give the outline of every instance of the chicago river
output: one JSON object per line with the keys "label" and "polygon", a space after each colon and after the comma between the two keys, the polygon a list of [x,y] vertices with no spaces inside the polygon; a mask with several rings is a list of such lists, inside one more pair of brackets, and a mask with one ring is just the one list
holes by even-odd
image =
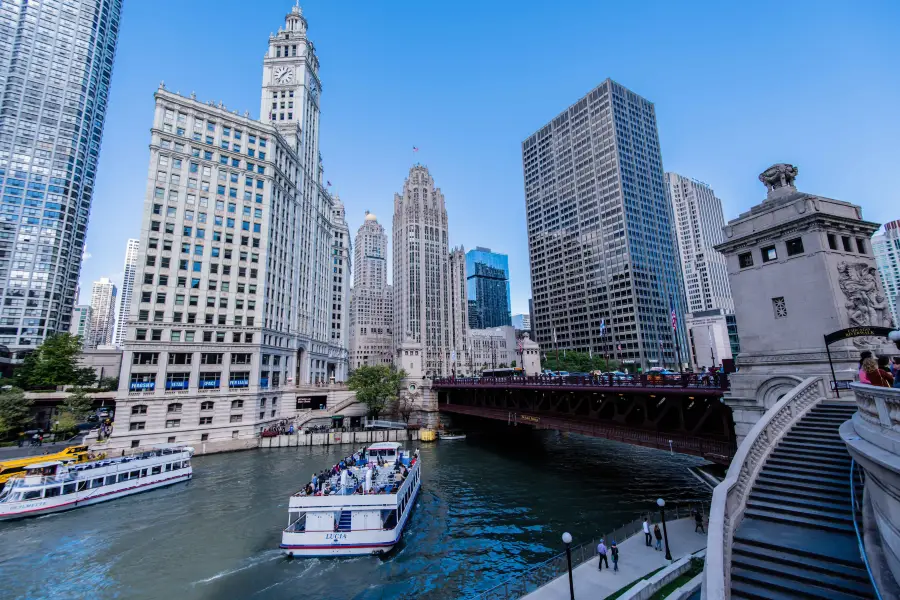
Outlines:
{"label": "chicago river", "polygon": [[562,531],[572,531],[575,544],[618,526],[653,508],[659,496],[672,503],[708,500],[709,494],[686,469],[700,459],[601,440],[545,431],[513,436],[472,436],[463,442],[408,443],[421,448],[423,488],[401,544],[387,556],[344,559],[285,559],[278,549],[282,527],[287,526],[287,500],[313,473],[333,464],[352,449],[341,446],[250,451],[195,457],[193,481],[61,514],[1,524],[0,569],[4,574],[0,599],[68,598],[201,599],[228,598],[454,598],[471,596],[560,552]]}

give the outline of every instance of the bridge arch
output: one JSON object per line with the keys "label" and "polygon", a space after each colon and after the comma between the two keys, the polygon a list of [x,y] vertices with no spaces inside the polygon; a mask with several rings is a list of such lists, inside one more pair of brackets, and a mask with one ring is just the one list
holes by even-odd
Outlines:
{"label": "bridge arch", "polygon": [[762,400],[763,405],[766,411],[773,406],[785,395],[803,381],[800,377],[789,375],[774,376],[760,384],[756,391],[755,397]]}

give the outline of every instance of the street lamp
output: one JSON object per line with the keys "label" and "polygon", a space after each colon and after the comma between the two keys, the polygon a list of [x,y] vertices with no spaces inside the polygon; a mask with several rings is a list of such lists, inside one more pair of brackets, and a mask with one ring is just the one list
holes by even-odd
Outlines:
{"label": "street lamp", "polygon": [[665,546],[665,559],[671,561],[672,557],[670,550],[668,541],[664,507],[666,502],[660,497],[657,501],[657,505],[659,506],[660,510],[664,536]]}
{"label": "street lamp", "polygon": [[566,547],[566,551],[568,570],[569,583],[571,600],[575,600],[571,556],[570,545],[572,541],[572,537],[570,533],[564,532],[562,536],[562,540]]}

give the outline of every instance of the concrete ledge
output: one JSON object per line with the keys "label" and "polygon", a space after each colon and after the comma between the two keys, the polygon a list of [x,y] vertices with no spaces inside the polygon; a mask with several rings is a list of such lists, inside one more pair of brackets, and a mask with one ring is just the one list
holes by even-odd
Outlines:
{"label": "concrete ledge", "polygon": [[[637,583],[620,597],[621,600],[646,600],[662,588],[690,569],[692,558],[701,558],[705,557],[706,551],[702,550],[694,554],[683,557],[652,576]],[[692,590],[699,586],[703,573],[701,572],[691,580],[692,582],[696,580],[697,584]],[[682,586],[679,590],[686,586]]]}

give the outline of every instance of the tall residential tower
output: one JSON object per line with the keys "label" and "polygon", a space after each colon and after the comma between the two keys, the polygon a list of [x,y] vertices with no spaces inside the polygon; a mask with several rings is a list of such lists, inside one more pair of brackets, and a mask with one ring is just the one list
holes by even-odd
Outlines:
{"label": "tall residential tower", "polygon": [[[608,79],[522,142],[522,151],[533,299],[532,326],[537,341],[544,347],[604,353],[629,367],[676,366],[677,347],[685,363],[682,279],[678,262],[672,211],[667,201],[654,104]],[[673,334],[671,310],[677,317],[677,338]]]}
{"label": "tall residential tower", "polygon": [[48,334],[69,331],[84,247],[119,27],[122,0],[19,0],[0,4],[0,83],[3,105],[0,119],[0,254],[0,294],[3,298],[3,326],[0,330],[0,343],[14,351],[36,347]]}
{"label": "tall residential tower", "polygon": [[421,345],[425,352],[424,373],[432,375],[449,375],[451,368],[448,219],[443,195],[425,166],[416,163],[410,170],[403,187],[403,193],[394,195],[393,238],[393,333],[395,350],[407,342]]}
{"label": "tall residential tower", "polygon": [[122,347],[124,343],[130,311],[138,263],[138,258],[139,240],[130,238],[127,242],[124,265],[124,272],[120,297],[120,301],[114,338],[115,346]]}
{"label": "tall residential tower", "polygon": [[91,323],[88,341],[83,345],[87,348],[95,348],[102,345],[112,345],[115,322],[115,311],[117,288],[108,278],[102,277],[99,281],[93,282],[90,306]]}
{"label": "tall residential tower", "polygon": [[881,278],[884,290],[887,295],[887,300],[895,323],[900,323],[897,306],[900,293],[900,219],[885,224],[883,233],[872,236],[871,241],[872,249]]}
{"label": "tall residential tower", "polygon": [[350,369],[354,370],[363,365],[389,365],[393,362],[392,339],[392,289],[387,283],[387,245],[388,239],[383,226],[379,224],[375,215],[367,212],[363,223],[357,231],[354,247],[354,280],[350,303]]}

